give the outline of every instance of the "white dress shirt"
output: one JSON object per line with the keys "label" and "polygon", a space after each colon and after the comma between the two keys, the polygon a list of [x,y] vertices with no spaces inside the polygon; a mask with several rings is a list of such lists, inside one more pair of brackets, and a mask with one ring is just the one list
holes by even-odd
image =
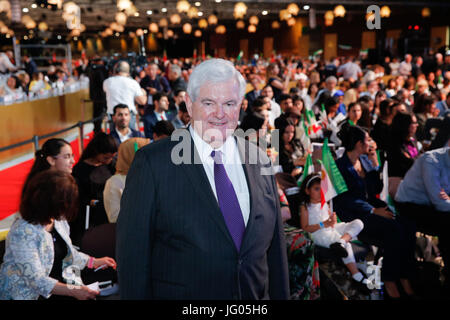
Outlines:
{"label": "white dress shirt", "polygon": [[[246,227],[249,218],[250,210],[250,196],[246,178],[236,142],[233,136],[230,136],[221,147],[215,150],[222,152],[222,160],[227,174],[231,182],[236,193]],[[217,195],[214,177],[214,161],[210,154],[214,149],[199,136],[190,125],[189,129],[198,153],[202,162],[206,174],[217,201]]]}
{"label": "white dress shirt", "polygon": [[132,131],[129,127],[128,129],[128,133],[124,135],[122,135],[122,134],[116,126],[116,131],[119,137],[121,143],[122,143],[131,138],[133,133],[132,132]]}

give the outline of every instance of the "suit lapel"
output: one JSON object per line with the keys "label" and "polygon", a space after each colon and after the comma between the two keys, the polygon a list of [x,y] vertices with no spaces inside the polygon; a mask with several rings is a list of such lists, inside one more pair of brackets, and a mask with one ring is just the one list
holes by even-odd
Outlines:
{"label": "suit lapel", "polygon": [[200,159],[200,157],[191,136],[191,164],[182,164],[183,170],[186,174],[191,182],[192,187],[202,200],[209,208],[211,210],[207,210],[207,215],[214,221],[225,236],[234,246],[234,243],[226,225],[224,218],[208,179],[202,163],[196,164],[194,159]]}

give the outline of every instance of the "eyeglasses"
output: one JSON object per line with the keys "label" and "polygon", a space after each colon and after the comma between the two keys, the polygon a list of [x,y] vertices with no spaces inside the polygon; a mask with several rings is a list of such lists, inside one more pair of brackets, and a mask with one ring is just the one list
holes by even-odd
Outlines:
{"label": "eyeglasses", "polygon": [[52,157],[56,159],[57,159],[61,158],[66,160],[73,159],[74,159],[74,154],[63,154],[65,155],[57,156]]}

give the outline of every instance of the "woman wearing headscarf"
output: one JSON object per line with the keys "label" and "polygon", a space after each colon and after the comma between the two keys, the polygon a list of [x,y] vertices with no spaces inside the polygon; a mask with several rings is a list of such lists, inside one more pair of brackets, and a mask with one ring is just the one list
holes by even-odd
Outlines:
{"label": "woman wearing headscarf", "polygon": [[115,223],[118,217],[120,209],[120,204],[122,193],[125,187],[126,177],[127,174],[135,155],[136,151],[142,147],[150,143],[150,139],[140,138],[130,138],[119,146],[117,163],[116,164],[116,174],[107,180],[103,194],[104,198],[104,204],[108,219],[110,223]]}

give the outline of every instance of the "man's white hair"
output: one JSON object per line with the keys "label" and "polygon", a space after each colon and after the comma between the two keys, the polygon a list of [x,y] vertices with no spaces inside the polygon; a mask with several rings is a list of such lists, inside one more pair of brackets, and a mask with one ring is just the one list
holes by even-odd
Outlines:
{"label": "man's white hair", "polygon": [[209,59],[196,66],[190,76],[187,88],[187,93],[192,101],[196,101],[200,89],[204,83],[215,83],[226,82],[232,79],[236,81],[239,86],[239,98],[243,98],[246,90],[246,81],[240,72],[236,69],[232,63],[223,59]]}

